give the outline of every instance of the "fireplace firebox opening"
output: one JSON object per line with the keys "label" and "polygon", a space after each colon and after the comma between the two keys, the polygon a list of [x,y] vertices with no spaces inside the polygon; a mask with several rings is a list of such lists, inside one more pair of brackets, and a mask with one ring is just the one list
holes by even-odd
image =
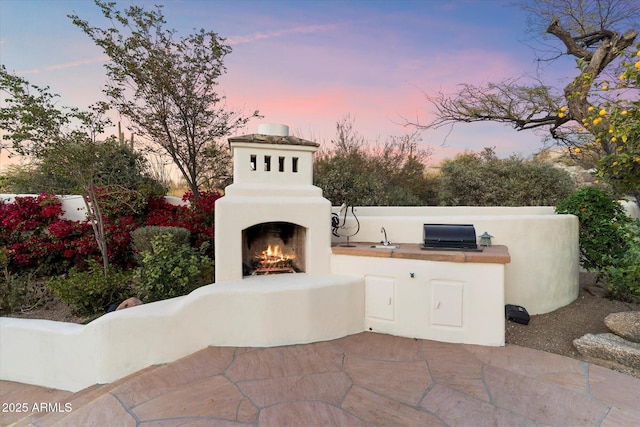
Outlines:
{"label": "fireplace firebox opening", "polygon": [[270,222],[254,225],[242,231],[242,258],[243,276],[290,273],[300,273],[305,271],[305,260],[306,228],[289,222]]}

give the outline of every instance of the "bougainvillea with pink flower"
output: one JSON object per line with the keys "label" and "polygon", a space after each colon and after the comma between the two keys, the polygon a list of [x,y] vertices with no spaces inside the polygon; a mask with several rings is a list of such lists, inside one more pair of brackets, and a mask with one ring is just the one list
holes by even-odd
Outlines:
{"label": "bougainvillea with pink flower", "polygon": [[147,212],[144,225],[153,226],[169,226],[187,228],[191,233],[194,246],[198,248],[205,242],[209,242],[209,251],[208,255],[212,257],[213,253],[214,225],[214,209],[216,200],[222,197],[219,193],[213,192],[204,192],[200,193],[200,198],[196,200],[191,192],[186,192],[181,199],[189,204],[179,206],[170,204],[163,198],[158,198],[152,197],[147,206]]}
{"label": "bougainvillea with pink flower", "polygon": [[[41,194],[37,196],[16,197],[12,202],[0,202],[0,246],[8,249],[11,270],[37,268],[44,274],[56,274],[63,273],[71,267],[84,268],[89,259],[100,260],[100,253],[89,222],[65,220],[60,218],[64,213],[59,199],[55,195]],[[126,269],[133,266],[134,261],[130,233],[141,225],[175,226],[188,229],[191,233],[194,246],[199,248],[204,242],[208,242],[212,258],[214,231],[214,211],[215,201],[220,198],[220,193],[201,193],[200,199],[195,200],[191,193],[187,193],[182,197],[187,204],[178,206],[170,204],[163,198],[152,196],[148,201],[145,212],[142,217],[135,217],[130,215],[117,217],[107,216],[105,224],[109,262]]]}

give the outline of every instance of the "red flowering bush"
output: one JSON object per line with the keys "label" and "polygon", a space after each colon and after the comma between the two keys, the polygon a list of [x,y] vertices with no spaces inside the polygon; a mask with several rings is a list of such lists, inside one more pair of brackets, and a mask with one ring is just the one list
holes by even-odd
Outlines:
{"label": "red flowering bush", "polygon": [[[63,212],[59,199],[53,195],[43,194],[36,197],[29,196],[18,197],[11,203],[0,204],[0,247],[6,247],[9,255],[9,268],[13,270],[22,269],[38,269],[43,275],[63,272],[72,266],[83,267],[90,258],[99,259],[100,255],[91,225],[86,222],[59,219]],[[106,220],[105,224],[110,261],[123,267],[130,267],[133,259],[130,244],[130,232],[139,226],[133,217],[121,217],[112,221]]]}
{"label": "red flowering bush", "polygon": [[151,196],[148,203],[146,216],[144,221],[145,225],[154,226],[165,226],[180,227],[185,221],[184,219],[187,217],[189,209],[187,206],[181,206],[170,204],[162,197]]}
{"label": "red flowering bush", "polygon": [[33,232],[46,227],[53,221],[57,220],[63,212],[60,201],[54,196],[43,193],[35,197],[30,196],[20,197],[16,197],[12,203],[6,203],[0,204],[0,223],[2,226],[2,234],[0,238],[7,239],[20,233]]}
{"label": "red flowering bush", "polygon": [[193,194],[188,192],[183,195],[183,200],[190,202],[191,220],[192,228],[189,228],[192,233],[196,237],[195,246],[199,248],[204,242],[208,242],[211,249],[207,255],[213,256],[214,236],[214,214],[215,202],[223,196],[216,192],[201,192],[198,200],[194,199]]}
{"label": "red flowering bush", "polygon": [[[90,223],[86,221],[72,221],[59,218],[64,214],[59,198],[46,194],[36,196],[17,197],[12,203],[0,202],[0,248],[6,259],[7,274],[24,273],[38,277],[63,275],[51,282],[57,294],[73,306],[76,296],[96,310],[103,309],[104,299],[97,294],[100,290],[111,292],[114,283],[120,286],[119,279],[112,283],[110,277],[106,282],[96,265],[101,265],[101,255]],[[171,226],[185,228],[191,233],[191,244],[197,248],[203,256],[213,258],[214,214],[215,201],[222,196],[216,193],[203,193],[196,201],[191,193],[186,193],[182,199],[189,204],[180,206],[170,205],[164,198],[150,197],[143,216],[123,215],[126,210],[105,211],[104,222],[111,273],[124,271],[131,275],[135,263],[131,233],[141,225]],[[112,295],[115,302],[122,295],[118,293]],[[156,260],[156,264],[162,265],[166,261]],[[161,298],[172,296],[168,293]],[[84,276],[85,271],[92,274]]]}
{"label": "red flowering bush", "polygon": [[147,215],[145,221],[145,225],[152,226],[162,226],[179,227],[188,229],[191,233],[194,246],[198,248],[205,242],[209,242],[209,250],[207,255],[212,256],[213,252],[214,226],[214,211],[215,201],[221,197],[220,193],[210,192],[204,192],[200,194],[200,198],[196,200],[191,192],[187,192],[183,195],[182,200],[190,204],[178,206],[169,203],[163,198],[151,197],[147,206]]}
{"label": "red flowering bush", "polygon": [[123,268],[128,268],[132,267],[134,261],[131,243],[131,232],[138,228],[138,224],[132,216],[124,216],[111,221],[105,221],[107,241],[108,255],[110,262],[115,264]]}
{"label": "red flowering bush", "polygon": [[[71,267],[85,268],[88,259],[100,260],[100,254],[91,225],[87,222],[64,220],[59,217],[64,213],[59,198],[48,194],[41,194],[36,197],[31,196],[17,197],[12,203],[0,203],[0,247],[6,247],[9,255],[9,268],[13,270],[22,269],[37,269],[43,274],[59,274],[67,271]],[[216,193],[203,193],[197,201],[191,193],[186,193],[182,199],[190,204],[180,206],[170,205],[164,198],[154,197],[149,198],[144,218],[136,218],[130,215],[114,217],[111,213],[105,215],[104,221],[109,261],[121,268],[131,268],[135,262],[131,242],[131,232],[141,225],[175,226],[188,229],[191,233],[193,245],[198,248],[205,242],[209,243],[208,255],[213,258],[214,218],[214,209],[215,201],[222,196]]]}
{"label": "red flowering bush", "polygon": [[52,259],[56,257],[56,247],[48,233],[48,227],[53,223],[59,221],[59,217],[63,212],[60,201],[54,196],[46,194],[41,194],[36,197],[31,196],[17,197],[13,202],[0,204],[0,247],[6,247],[9,255],[9,266],[17,265],[22,266],[39,267],[46,271]]}

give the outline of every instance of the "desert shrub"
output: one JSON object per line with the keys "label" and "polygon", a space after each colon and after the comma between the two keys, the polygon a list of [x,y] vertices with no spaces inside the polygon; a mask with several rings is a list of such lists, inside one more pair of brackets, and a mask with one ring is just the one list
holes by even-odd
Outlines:
{"label": "desert shrub", "polygon": [[361,153],[336,154],[331,157],[316,160],[314,164],[314,184],[323,189],[323,196],[330,200],[334,206],[344,203],[356,206],[419,206],[424,205],[433,200],[434,194],[430,178],[424,175],[424,165],[416,161],[409,159],[405,165],[400,165],[396,171],[383,167],[385,159],[365,152]]}
{"label": "desert shrub", "polygon": [[354,128],[354,118],[348,115],[336,123],[336,137],[332,142],[332,148],[321,151],[314,156],[314,184],[323,189],[323,196],[330,200],[333,205],[340,205],[344,203],[355,206],[401,206],[424,205],[434,199],[432,180],[425,173],[426,162],[431,154],[431,149],[421,148],[419,132],[398,137],[391,137],[384,141],[369,141],[358,133]]}
{"label": "desert shrub", "polygon": [[609,195],[601,189],[594,187],[584,187],[562,200],[556,207],[556,212],[562,214],[572,214],[577,216],[579,220],[579,241],[581,257],[581,265],[587,270],[601,273],[614,260],[621,259],[627,251],[629,242],[625,225],[631,221],[620,204]]}
{"label": "desert shrub", "polygon": [[92,259],[87,262],[88,268],[82,271],[75,267],[70,269],[67,275],[55,276],[48,279],[47,284],[52,291],[77,314],[84,315],[91,315],[106,312],[111,305],[118,303],[131,296],[131,289],[130,285],[132,273],[128,271],[119,270],[112,266],[109,266],[107,275],[104,274],[103,265]]}
{"label": "desert shrub", "polygon": [[172,235],[175,243],[179,245],[186,244],[190,244],[190,240],[191,232],[187,229],[181,227],[163,226],[144,226],[138,228],[131,233],[132,242],[136,250],[140,255],[144,252],[153,252],[152,242],[155,237],[160,235],[167,234]]}
{"label": "desert shrub", "polygon": [[324,197],[330,200],[333,205],[339,205],[343,203],[360,206],[383,205],[385,197],[385,186],[381,175],[367,166],[363,157],[357,159],[355,155],[342,156],[337,155],[327,160],[321,165],[319,160],[315,162],[314,184],[322,188]]}
{"label": "desert shrub", "polygon": [[149,302],[185,295],[197,288],[213,281],[213,262],[206,254],[208,245],[205,241],[199,249],[194,248],[187,244],[178,244],[171,234],[163,234],[154,237],[151,242],[152,250],[142,252],[141,266],[135,272],[136,289],[141,300]]}
{"label": "desert shrub", "polygon": [[11,273],[8,268],[9,261],[8,250],[6,247],[0,247],[0,312],[4,312],[9,313],[17,311],[29,311],[44,305],[52,300],[52,295],[46,284],[43,280],[37,280],[35,272],[27,272],[20,275]]}
{"label": "desert shrub", "polygon": [[627,251],[621,256],[615,259],[611,259],[610,264],[603,268],[603,277],[613,298],[623,301],[636,302],[640,302],[640,222],[635,221],[623,226],[623,231],[626,231],[627,245]]}
{"label": "desert shrub", "polygon": [[441,167],[441,179],[439,196],[441,205],[458,206],[544,206],[553,205],[575,191],[575,183],[567,172],[542,162],[526,160],[515,156],[504,159],[497,158],[492,148],[486,148],[480,153],[467,153],[459,155],[453,160],[445,161]]}

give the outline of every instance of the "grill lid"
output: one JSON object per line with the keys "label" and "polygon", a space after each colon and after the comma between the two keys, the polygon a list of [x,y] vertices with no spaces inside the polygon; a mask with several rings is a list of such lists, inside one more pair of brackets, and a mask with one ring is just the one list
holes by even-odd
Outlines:
{"label": "grill lid", "polygon": [[475,229],[473,225],[467,224],[424,224],[424,244],[420,247],[424,249],[453,250],[482,251],[478,248]]}

